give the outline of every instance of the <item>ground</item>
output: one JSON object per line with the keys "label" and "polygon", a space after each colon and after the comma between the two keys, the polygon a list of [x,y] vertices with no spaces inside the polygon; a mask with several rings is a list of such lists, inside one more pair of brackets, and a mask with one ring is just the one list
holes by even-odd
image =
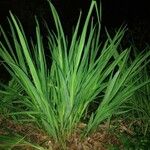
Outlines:
{"label": "ground", "polygon": [[[111,147],[117,147],[118,149],[122,149],[123,145],[117,136],[118,132],[122,133],[125,132],[130,136],[134,133],[129,129],[127,124],[125,124],[121,119],[116,127],[113,122],[112,125],[108,125],[108,123],[104,123],[100,125],[98,130],[94,133],[82,140],[79,137],[79,132],[83,130],[86,125],[87,124],[81,123],[79,124],[78,129],[75,133],[71,135],[71,137],[67,140],[66,144],[67,146],[67,150],[104,150],[111,149]],[[9,119],[5,119],[2,117],[0,117],[0,135],[20,134],[21,135],[27,140],[33,143],[39,144],[41,146],[50,150],[61,150],[61,148],[57,142],[57,144],[48,136],[41,130],[31,124],[26,124],[22,125],[14,122]],[[31,146],[22,146],[14,147],[13,150],[35,150]]]}

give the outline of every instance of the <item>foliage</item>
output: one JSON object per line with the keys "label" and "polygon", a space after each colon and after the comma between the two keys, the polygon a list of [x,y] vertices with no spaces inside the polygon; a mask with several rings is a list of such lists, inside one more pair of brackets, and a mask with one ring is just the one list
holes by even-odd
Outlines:
{"label": "foliage", "polygon": [[47,150],[45,149],[40,146],[26,141],[25,138],[19,135],[8,135],[10,136],[6,135],[8,136],[2,135],[0,135],[0,148],[4,150],[11,150],[15,149],[13,150],[20,149],[22,147],[27,148],[31,147],[37,150]]}
{"label": "foliage", "polygon": [[[123,115],[124,119],[129,119],[134,121],[133,125],[134,127],[134,124],[139,124],[138,129],[140,126],[139,132],[145,136],[148,133],[150,125],[150,90],[150,83],[148,83],[140,89],[139,89],[136,91],[135,91],[130,100],[123,104],[124,105],[120,108],[124,108],[122,109],[128,112],[127,113]],[[133,80],[134,83],[134,80],[138,80],[137,81],[136,85],[138,85],[149,79],[150,74],[149,70],[149,62],[145,61],[145,63],[148,63],[142,70],[142,71],[137,74]],[[137,55],[138,50],[136,48],[135,54],[134,52],[134,57],[138,56]],[[149,46],[147,46],[144,52],[149,51]]]}
{"label": "foliage", "polygon": [[[7,21],[9,21],[12,37],[10,41],[5,32],[1,26],[1,31],[6,42],[0,42],[0,55],[5,62],[5,66],[15,81],[17,86],[19,86],[20,96],[25,98],[17,99],[17,101],[25,106],[17,112],[12,111],[9,115],[19,115],[35,122],[38,126],[42,128],[58,142],[64,145],[65,141],[77,127],[77,125],[81,122],[87,108],[100,93],[102,98],[99,98],[99,105],[96,111],[92,113],[83,134],[85,136],[96,129],[101,122],[113,115],[120,105],[127,101],[132,96],[134,92],[142,87],[150,81],[147,80],[139,84],[136,84],[139,79],[133,81],[133,80],[146,64],[145,61],[150,57],[150,52],[140,54],[128,65],[127,65],[130,49],[126,49],[120,53],[118,51],[120,43],[125,31],[122,27],[118,30],[113,38],[107,33],[108,39],[103,43],[99,41],[101,25],[100,23],[101,19],[99,10],[95,1],[92,2],[81,33],[79,31],[81,15],[80,15],[75,29],[73,33],[71,42],[69,44],[66,38],[58,15],[53,5],[49,2],[56,28],[56,32],[49,30],[48,41],[48,47],[51,53],[51,59],[48,64],[42,36],[40,30],[40,26],[36,18],[36,42],[33,41],[29,42],[26,37],[21,24],[17,18],[10,12],[11,18]],[[96,11],[97,19],[96,25],[91,17],[94,10]]]}
{"label": "foliage", "polygon": [[22,103],[21,105],[21,100],[25,99],[26,97],[21,94],[23,94],[23,90],[19,84],[17,84],[17,82],[13,79],[9,81],[8,85],[2,84],[4,83],[0,83],[0,97],[1,101],[0,106],[0,113],[3,113],[3,115],[7,114],[11,112],[15,112],[21,110],[24,105]]}

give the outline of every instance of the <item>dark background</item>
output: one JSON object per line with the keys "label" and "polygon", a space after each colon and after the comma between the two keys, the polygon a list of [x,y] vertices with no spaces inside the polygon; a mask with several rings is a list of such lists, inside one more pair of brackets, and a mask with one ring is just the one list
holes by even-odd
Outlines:
{"label": "dark background", "polygon": [[[141,34],[143,34],[144,30],[145,30],[149,31],[150,25],[149,26],[150,20],[150,10],[148,2],[145,0],[133,1],[135,0],[101,0],[102,6],[102,20],[103,25],[108,27],[109,28],[114,28],[118,27],[123,23],[127,24],[128,26],[131,30],[135,30],[135,28],[140,28],[144,29]],[[0,23],[1,25],[6,24],[7,20],[6,17],[10,16],[9,15],[9,10],[11,10],[21,21],[25,28],[26,32],[31,33],[34,29],[34,16],[37,15],[39,19],[40,18],[44,18],[46,21],[50,22],[50,12],[48,4],[46,0],[0,0]],[[91,0],[52,0],[52,2],[56,8],[59,13],[62,22],[65,30],[69,33],[72,27],[75,23],[76,22],[79,15],[79,11],[82,10],[84,15],[86,14],[91,2]],[[99,0],[96,1],[99,3]]]}
{"label": "dark background", "polygon": [[[146,43],[150,43],[150,10],[148,2],[145,0],[133,1],[135,0],[101,0],[102,6],[102,25],[107,27],[110,32],[112,32],[123,24],[128,26],[128,32],[127,32],[125,41],[128,42],[133,40],[138,48],[142,50]],[[0,0],[0,23],[4,28],[6,32],[8,28],[8,24],[7,17],[9,17],[9,10],[18,17],[21,22],[22,23],[26,33],[29,36],[34,36],[35,30],[35,23],[34,16],[36,15],[40,20],[45,19],[48,23],[51,28],[53,23],[51,16],[50,11],[48,4],[46,0]],[[85,18],[89,7],[92,0],[51,0],[57,10],[60,16],[65,31],[68,35],[72,32],[72,27],[76,22],[78,18],[81,9],[83,13],[83,19]],[[0,64],[0,77],[5,77],[5,73]],[[96,1],[99,3],[99,0]]]}
{"label": "dark background", "polygon": [[[126,24],[130,32],[131,30],[132,32],[133,38],[136,40],[141,40],[136,43],[142,42],[145,43],[150,41],[150,10],[148,2],[146,2],[146,0],[141,1],[127,0],[101,0],[102,5],[102,23],[104,27],[105,25],[108,29],[113,30],[116,28],[120,27],[122,24]],[[25,29],[26,33],[30,35],[34,34],[35,24],[34,17],[36,14],[40,20],[45,19],[49,24],[51,27],[52,21],[50,11],[47,0],[0,0],[0,24],[3,26],[7,26],[7,18],[9,15],[9,10],[10,10],[19,18]],[[89,8],[91,1],[92,0],[52,0],[52,2],[56,8],[60,16],[65,31],[68,35],[72,30],[72,26],[75,25],[79,15],[79,11],[82,10],[83,12],[83,18],[85,17]],[[101,1],[97,0],[97,4]]]}
{"label": "dark background", "polygon": [[[146,4],[146,0],[141,1],[127,0],[101,0],[102,6],[103,12],[102,10],[102,15],[104,24],[108,26],[108,25],[113,27],[119,25],[124,22],[129,23],[133,23],[136,21],[146,21],[150,22],[150,10],[148,2]],[[32,27],[34,20],[34,15],[48,19],[49,17],[49,9],[48,4],[46,0],[0,0],[0,22],[1,24],[5,22],[7,16],[9,16],[8,10],[9,11],[10,10],[17,15],[23,24],[27,27],[32,28]],[[90,5],[91,1],[92,0],[52,0],[53,5],[54,4],[60,15],[63,23],[68,27],[71,27],[74,22],[78,16],[79,15],[79,11],[82,10],[84,14],[86,13]],[[99,3],[99,0],[96,1]]]}

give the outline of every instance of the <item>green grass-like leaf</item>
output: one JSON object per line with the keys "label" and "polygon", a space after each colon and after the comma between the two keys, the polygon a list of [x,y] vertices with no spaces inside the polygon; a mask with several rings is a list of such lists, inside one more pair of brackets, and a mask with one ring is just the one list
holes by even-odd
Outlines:
{"label": "green grass-like leaf", "polygon": [[[101,122],[112,116],[119,106],[130,98],[134,92],[146,84],[148,80],[137,85],[136,80],[132,82],[134,78],[142,69],[146,65],[145,60],[149,58],[150,52],[138,56],[128,66],[128,62],[130,49],[127,49],[119,53],[119,45],[126,29],[121,27],[113,38],[107,33],[108,39],[102,44],[99,37],[101,28],[100,22],[101,20],[101,15],[98,10],[96,1],[92,1],[91,5],[82,30],[80,33],[79,31],[81,16],[80,14],[77,24],[73,33],[71,42],[69,44],[66,38],[57,12],[51,2],[49,2],[56,28],[56,32],[52,32],[49,28],[48,31],[49,34],[47,39],[49,48],[51,55],[51,65],[47,64],[45,50],[39,24],[36,18],[36,41],[30,43],[26,37],[20,22],[11,12],[9,22],[13,39],[10,43],[5,31],[1,27],[1,31],[6,42],[6,44],[0,42],[0,57],[4,60],[6,68],[17,83],[24,92],[25,99],[20,100],[21,105],[22,103],[29,109],[16,112],[12,112],[8,115],[16,115],[25,116],[28,118],[33,120],[51,136],[58,142],[64,144],[65,140],[69,137],[85,115],[85,111],[98,95],[101,94],[102,96],[99,100],[99,105],[96,111],[91,116],[85,129],[83,134],[85,135],[96,129]],[[92,20],[91,15],[94,10],[96,10],[97,18],[97,22],[95,25]]]}

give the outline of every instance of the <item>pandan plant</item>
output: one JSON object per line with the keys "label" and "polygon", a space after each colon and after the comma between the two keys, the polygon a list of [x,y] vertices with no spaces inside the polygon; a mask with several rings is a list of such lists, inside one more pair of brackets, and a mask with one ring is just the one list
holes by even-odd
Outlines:
{"label": "pandan plant", "polygon": [[[36,40],[28,41],[19,19],[10,12],[10,16],[8,20],[11,32],[11,37],[10,39],[2,27],[0,29],[5,41],[6,42],[0,41],[0,55],[6,68],[12,77],[23,91],[21,96],[25,96],[25,98],[19,99],[20,103],[24,105],[26,109],[8,113],[7,115],[18,116],[25,116],[26,120],[32,121],[41,128],[51,137],[65,148],[65,143],[72,133],[76,131],[79,123],[83,122],[83,119],[90,104],[94,103],[95,99],[98,95],[101,95],[96,111],[93,111],[87,121],[84,129],[81,134],[83,138],[97,129],[100,123],[112,116],[122,103],[126,102],[133,93],[147,83],[149,81],[145,81],[137,85],[136,83],[138,79],[131,83],[132,80],[140,72],[145,65],[145,60],[149,58],[150,52],[143,54],[142,53],[135,58],[129,66],[127,63],[130,55],[130,47],[120,52],[119,50],[119,46],[126,29],[122,27],[118,30],[113,38],[112,38],[106,30],[107,37],[106,41],[100,41],[101,19],[101,8],[97,8],[97,3],[93,0],[91,3],[89,10],[82,29],[81,28],[81,18],[82,14],[81,12],[69,43],[65,34],[58,14],[52,3],[49,0],[49,4],[55,24],[56,30],[54,31],[47,27],[48,31],[48,38],[43,39],[40,29],[40,24],[36,18],[35,36]],[[43,40],[47,42],[50,53],[50,57],[46,58]],[[92,16],[93,11],[97,12],[94,19],[98,19],[93,21]]]}

